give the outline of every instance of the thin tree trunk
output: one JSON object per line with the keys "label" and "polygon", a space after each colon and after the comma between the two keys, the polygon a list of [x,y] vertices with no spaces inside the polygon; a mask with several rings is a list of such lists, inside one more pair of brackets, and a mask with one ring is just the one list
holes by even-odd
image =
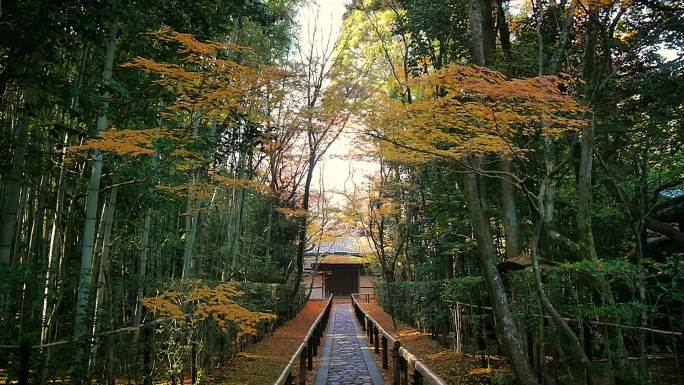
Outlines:
{"label": "thin tree trunk", "polygon": [[[292,298],[295,298],[298,293],[303,275],[303,271],[304,265],[303,258],[306,246],[306,239],[308,220],[308,216],[304,215],[300,218],[297,237],[298,241],[297,257],[297,273],[293,285]],[[309,209],[310,191],[315,165],[315,154],[310,150],[309,164],[305,181],[302,202],[302,210],[308,214]]]}
{"label": "thin tree trunk", "polygon": [[[503,178],[501,182],[501,194],[503,213],[505,247],[506,257],[509,259],[517,257],[520,249],[519,240],[519,224],[515,196],[515,187],[508,179]],[[502,158],[500,162],[502,171],[512,173],[512,164],[510,159],[506,158]]]}
{"label": "thin tree trunk", "polygon": [[34,263],[37,269],[41,268],[38,261],[39,253],[38,247],[42,243],[43,229],[45,225],[45,205],[42,198],[46,195],[45,193],[48,177],[44,175],[40,177],[39,188],[35,194],[35,204],[33,217],[28,245],[28,259]]}
{"label": "thin tree trunk", "polygon": [[187,202],[185,206],[186,211],[183,215],[185,216],[185,244],[183,248],[183,278],[190,278],[192,275],[192,250],[194,246],[194,239],[192,239],[192,223],[195,216],[193,212],[194,206],[193,201],[192,184],[188,190]]}
{"label": "thin tree trunk", "polygon": [[[149,238],[151,222],[151,209],[148,208],[145,215],[141,248],[139,262],[138,275],[137,290],[135,308],[135,325],[141,325],[143,311],[142,302],[145,287],[144,283],[146,279],[147,265],[147,260],[149,252]],[[139,381],[141,376],[146,379],[150,376],[146,371],[146,366],[144,363],[142,370],[136,365],[138,375],[136,376]],[[140,328],[136,328],[134,334],[134,341],[135,351],[138,352],[139,346]],[[148,341],[143,341],[143,344],[150,342]],[[147,331],[143,331],[143,333],[147,333]],[[148,347],[143,348],[147,349]]]}
{"label": "thin tree trunk", "polygon": [[481,9],[479,0],[469,0],[469,13],[471,29],[472,47],[473,62],[479,66],[485,66],[485,50],[484,46],[483,23]]}
{"label": "thin tree trunk", "polygon": [[591,192],[592,184],[593,146],[595,121],[593,111],[592,113],[591,124],[586,125],[583,129],[581,135],[581,154],[578,184],[578,198],[577,221],[579,240],[578,244],[580,248],[580,257],[588,259],[594,259],[598,258],[596,252],[592,228],[591,209],[592,194]]}
{"label": "thin tree trunk", "polygon": [[17,219],[20,196],[20,189],[28,141],[28,132],[30,116],[29,110],[33,108],[33,100],[35,91],[32,87],[28,87],[25,92],[22,111],[16,129],[15,134],[16,139],[12,165],[6,186],[2,208],[2,218],[0,230],[0,264],[7,267],[10,263],[12,242],[15,236],[15,228]]}
{"label": "thin tree trunk", "polygon": [[497,10],[497,28],[502,49],[504,55],[505,60],[511,60],[511,43],[509,27],[506,17],[504,7],[504,0],[496,0]]}
{"label": "thin tree trunk", "polygon": [[482,25],[483,49],[484,57],[484,61],[487,66],[491,65],[493,60],[496,47],[496,33],[495,24],[493,16],[492,4],[492,0],[481,0],[479,5],[481,15]]}
{"label": "thin tree trunk", "polygon": [[581,341],[549,300],[544,290],[540,271],[538,247],[543,226],[546,221],[543,215],[544,210],[543,206],[543,202],[545,194],[544,191],[550,183],[550,179],[546,178],[542,183],[538,196],[537,203],[540,206],[541,216],[535,225],[535,231],[530,246],[530,253],[533,268],[535,288],[544,311],[550,315],[553,321],[558,328],[560,333],[564,338],[561,348],[569,360],[572,366],[573,382],[579,384],[586,384],[590,381],[591,369],[592,366],[582,347]]}
{"label": "thin tree trunk", "polygon": [[[36,304],[34,299],[36,286],[25,280],[21,284],[22,289],[18,335],[20,343],[20,361],[18,375],[18,385],[28,385],[30,373],[30,357],[32,351],[30,347],[33,343],[33,333],[29,333],[32,326],[32,322],[35,318],[34,310]],[[38,265],[36,248],[40,241],[36,238],[40,237],[38,229],[43,227],[43,221],[44,217],[41,212],[43,205],[41,201],[42,194],[45,185],[46,177],[42,175],[37,189],[32,189],[32,195],[29,200],[33,203],[33,210],[28,210],[32,215],[26,220],[27,227],[30,227],[28,238],[27,247],[22,253],[24,257],[20,259],[23,266],[29,269],[39,269]]]}
{"label": "thin tree trunk", "polygon": [[[111,191],[106,214],[103,218],[102,222],[104,222],[102,240],[102,249],[100,257],[95,299],[92,328],[93,334],[97,334],[101,329],[100,325],[102,309],[107,291],[106,286],[110,271],[111,235],[113,230],[118,192],[118,187],[113,187]],[[90,355],[95,356],[99,347],[99,338],[96,338]],[[108,316],[112,317],[112,313]]]}
{"label": "thin tree trunk", "polygon": [[246,191],[245,187],[241,187],[239,193],[239,199],[234,216],[234,226],[231,227],[234,232],[232,238],[232,242],[230,246],[231,254],[231,271],[230,278],[232,279],[235,277],[241,263],[242,245],[243,221],[244,223],[245,208],[244,208],[246,196]]}
{"label": "thin tree trunk", "polygon": [[[198,199],[196,207],[194,200],[195,176],[191,174],[189,181],[189,186],[187,194],[187,201],[185,217],[185,234],[184,252],[182,278],[189,278],[193,276],[194,268],[194,244],[196,232],[198,210],[201,204]],[[200,113],[198,112],[191,115],[193,122],[193,137],[197,138],[199,133],[200,117]]]}
{"label": "thin tree trunk", "polygon": [[233,211],[236,203],[236,187],[231,187],[228,197],[226,215],[228,215],[223,246],[226,258],[222,267],[221,280],[225,281],[231,278],[233,266],[233,251],[235,239],[235,226],[236,216]]}
{"label": "thin tree trunk", "polygon": [[[17,220],[20,197],[21,182],[24,166],[25,157],[27,148],[29,121],[30,115],[29,110],[33,108],[33,103],[34,89],[29,86],[25,91],[22,111],[14,134],[16,138],[15,146],[11,168],[3,197],[2,208],[0,215],[0,266],[8,268],[11,262],[12,250],[12,244],[16,235],[15,228]],[[9,316],[6,301],[3,293],[0,293],[0,325],[4,325]]]}
{"label": "thin tree trunk", "polygon": [[[149,252],[149,238],[151,223],[151,209],[148,209],[145,216],[142,240],[140,257],[139,261],[138,284],[136,301],[135,320],[135,325],[139,325],[142,319],[142,303],[141,301],[144,295],[144,283],[146,278],[147,266],[147,260]],[[136,329],[136,340],[139,333],[139,329]]]}
{"label": "thin tree trunk", "polygon": [[[467,205],[478,247],[483,274],[487,287],[494,314],[497,334],[503,348],[510,360],[519,383],[523,385],[537,385],[538,381],[530,365],[524,350],[521,338],[515,325],[504,285],[497,269],[497,256],[492,237],[489,220],[486,214],[486,208],[481,200],[480,184],[477,175],[471,171],[464,175],[463,183],[464,187],[463,195]],[[485,57],[483,37],[483,23],[479,0],[469,0],[470,8],[473,60],[479,66],[485,66]]]}
{"label": "thin tree trunk", "polygon": [[[48,333],[49,327],[48,323],[49,301],[49,297],[50,289],[54,280],[54,264],[56,253],[58,249],[58,240],[60,237],[58,234],[60,221],[63,208],[66,183],[66,172],[65,159],[69,136],[68,132],[64,134],[63,147],[60,159],[60,167],[59,176],[57,182],[57,191],[51,229],[49,235],[49,239],[46,274],[43,293],[43,303],[41,317],[42,328],[41,329],[41,344],[45,344],[49,338]],[[79,104],[80,87],[84,76],[89,48],[89,43],[86,41],[81,54],[79,72],[74,87],[74,96],[71,102],[71,109],[76,110]],[[46,379],[43,374],[47,365],[46,357],[43,361],[43,365],[40,369],[40,383],[44,384]],[[70,126],[75,129],[76,119],[71,119]]]}
{"label": "thin tree trunk", "polygon": [[271,245],[272,233],[273,221],[274,201],[271,199],[269,199],[269,206],[268,204],[269,211],[266,232],[266,238],[264,242],[265,246],[265,263],[268,267],[271,263]]}
{"label": "thin tree trunk", "polygon": [[[85,210],[86,216],[82,244],[82,248],[79,277],[78,296],[76,306],[76,314],[74,326],[74,337],[77,341],[75,345],[72,381],[73,385],[80,385],[84,379],[83,356],[87,346],[86,338],[90,288],[92,270],[93,244],[95,234],[100,182],[102,167],[102,153],[95,151]],[[108,31],[108,41],[105,55],[103,75],[102,79],[105,84],[111,80],[115,46],[118,29],[116,22],[111,22]],[[109,92],[105,91],[103,97],[103,104],[97,120],[97,132],[103,132],[107,126],[107,119]]]}
{"label": "thin tree trunk", "polygon": [[548,72],[551,74],[555,74],[559,72],[561,67],[561,60],[565,51],[570,30],[574,20],[574,14],[576,7],[576,3],[572,1],[563,17],[561,29],[559,36],[559,42],[557,47],[553,54],[549,64]]}
{"label": "thin tree trunk", "polygon": [[476,174],[469,172],[464,175],[464,198],[467,204],[478,247],[483,274],[487,287],[494,314],[497,334],[502,346],[509,358],[520,384],[527,385],[534,385],[538,383],[536,377],[529,364],[511,312],[507,294],[502,279],[497,270],[496,252],[494,248],[489,222],[480,201],[480,193],[478,189],[478,183]]}

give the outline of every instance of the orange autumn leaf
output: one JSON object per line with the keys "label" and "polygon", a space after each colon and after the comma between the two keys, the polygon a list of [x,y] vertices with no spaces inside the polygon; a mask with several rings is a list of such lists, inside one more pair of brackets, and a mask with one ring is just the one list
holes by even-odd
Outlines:
{"label": "orange autumn leaf", "polygon": [[205,322],[214,322],[222,329],[226,330],[232,326],[238,328],[238,336],[257,333],[257,327],[261,322],[274,320],[278,317],[272,313],[252,311],[236,302],[236,298],[243,296],[244,292],[238,290],[235,283],[221,283],[212,288],[204,284],[197,285],[186,292],[181,293],[177,291],[171,290],[154,297],[146,297],[141,300],[142,304],[155,315],[194,325]]}
{"label": "orange autumn leaf", "polygon": [[[416,98],[410,104],[387,96],[380,102],[383,107],[368,115],[367,122],[371,135],[380,138],[380,149],[387,159],[408,162],[420,162],[436,156],[458,159],[471,155],[495,154],[505,157],[515,155],[524,158],[532,149],[519,145],[520,139],[542,134],[556,140],[567,132],[578,131],[587,123],[583,116],[587,109],[563,91],[570,86],[570,79],[566,75],[537,77],[524,79],[510,79],[498,72],[486,68],[452,65],[428,75],[414,78],[407,82]],[[542,116],[544,121],[543,133],[540,132]]]}

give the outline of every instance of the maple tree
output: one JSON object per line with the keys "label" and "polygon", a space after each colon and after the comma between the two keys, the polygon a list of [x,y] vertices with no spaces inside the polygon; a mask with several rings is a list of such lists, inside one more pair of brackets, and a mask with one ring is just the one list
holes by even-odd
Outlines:
{"label": "maple tree", "polygon": [[156,315],[170,318],[183,323],[196,324],[207,321],[216,322],[222,330],[226,330],[231,326],[239,328],[238,337],[249,334],[256,334],[258,324],[264,321],[273,321],[278,317],[271,313],[249,311],[234,300],[242,296],[244,292],[237,289],[235,283],[222,283],[213,288],[203,285],[189,285],[191,290],[167,291],[155,297],[146,297],[141,300],[144,306]]}
{"label": "maple tree", "polygon": [[[388,98],[380,113],[369,117],[370,134],[386,142],[384,153],[391,159],[407,159],[406,151],[423,153],[423,158],[436,156],[460,160],[473,156],[496,154],[502,157],[524,158],[532,149],[523,145],[526,138],[543,135],[555,140],[570,132],[575,132],[586,124],[582,115],[587,110],[571,96],[561,92],[560,87],[565,87],[563,79],[555,76],[510,80],[500,73],[479,67],[449,66],[427,76],[414,78],[408,84],[412,87],[416,100],[409,104]],[[543,132],[540,132],[540,118],[543,114],[544,122]]]}

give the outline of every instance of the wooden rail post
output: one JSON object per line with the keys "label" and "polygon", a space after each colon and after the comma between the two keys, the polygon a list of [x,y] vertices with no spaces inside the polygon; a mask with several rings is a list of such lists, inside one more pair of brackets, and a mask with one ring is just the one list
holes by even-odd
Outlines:
{"label": "wooden rail post", "polygon": [[382,368],[384,369],[388,369],[388,342],[386,337],[383,333],[382,338],[382,353],[383,351],[382,358]]}
{"label": "wooden rail post", "polygon": [[313,342],[312,346],[313,350],[313,356],[319,355],[318,354],[318,346],[320,342],[320,334],[319,329],[320,323],[319,323],[314,330],[313,337]]}
{"label": "wooden rail post", "polygon": [[191,374],[191,380],[193,384],[196,383],[197,375],[197,354],[196,345],[193,341],[191,344],[191,366],[190,370]]}
{"label": "wooden rail post", "polygon": [[399,357],[401,372],[401,385],[409,385],[408,382],[408,364],[406,360],[402,357],[401,356]]}
{"label": "wooden rail post", "polygon": [[392,353],[393,363],[393,385],[400,385],[400,379],[401,375],[399,350],[401,346],[400,341],[395,341],[393,345]]}
{"label": "wooden rail post", "polygon": [[369,322],[369,340],[370,344],[374,344],[374,331],[376,327],[375,326],[370,320]]}
{"label": "wooden rail post", "polygon": [[306,383],[306,373],[307,357],[308,346],[305,346],[301,353],[300,352],[299,374],[299,385],[305,385]]}
{"label": "wooden rail post", "polygon": [[413,377],[412,385],[422,385],[424,384],[424,380],[422,375],[418,370],[414,370]]}
{"label": "wooden rail post", "polygon": [[375,347],[374,347],[376,355],[377,354],[379,354],[379,349],[380,345],[379,340],[379,332],[378,327],[374,327],[374,335]]}
{"label": "wooden rail post", "polygon": [[366,323],[367,323],[366,327],[367,335],[367,339],[368,337],[370,342],[372,327],[372,323],[369,318],[366,318]]}
{"label": "wooden rail post", "polygon": [[[306,385],[306,379],[307,371],[313,370],[313,358],[317,353],[317,346],[321,343],[320,339],[325,331],[329,316],[330,316],[332,303],[332,295],[330,295],[324,311],[320,313],[313,325],[309,329],[306,336],[299,345],[297,350],[290,358],[287,365],[273,385]],[[297,360],[299,360],[299,371],[298,376],[295,370]]]}

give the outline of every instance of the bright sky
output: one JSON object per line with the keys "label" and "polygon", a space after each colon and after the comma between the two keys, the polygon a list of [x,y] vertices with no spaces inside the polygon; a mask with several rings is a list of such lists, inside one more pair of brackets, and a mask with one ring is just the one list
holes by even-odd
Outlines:
{"label": "bright sky", "polygon": [[[354,149],[351,142],[355,134],[351,128],[347,128],[329,150],[317,167],[316,174],[318,179],[314,184],[314,189],[319,190],[322,182],[326,191],[336,206],[344,203],[344,197],[338,194],[333,194],[334,191],[341,192],[346,188],[350,191],[355,183],[360,187],[366,185],[366,175],[375,173],[378,169],[378,164],[354,159]],[[318,31],[315,43],[321,51],[330,33],[333,41],[338,37],[342,23],[342,19],[347,1],[343,0],[319,0],[302,7],[298,15],[298,22],[301,27],[298,40],[304,45],[308,45],[311,38],[317,12],[318,14]]]}

